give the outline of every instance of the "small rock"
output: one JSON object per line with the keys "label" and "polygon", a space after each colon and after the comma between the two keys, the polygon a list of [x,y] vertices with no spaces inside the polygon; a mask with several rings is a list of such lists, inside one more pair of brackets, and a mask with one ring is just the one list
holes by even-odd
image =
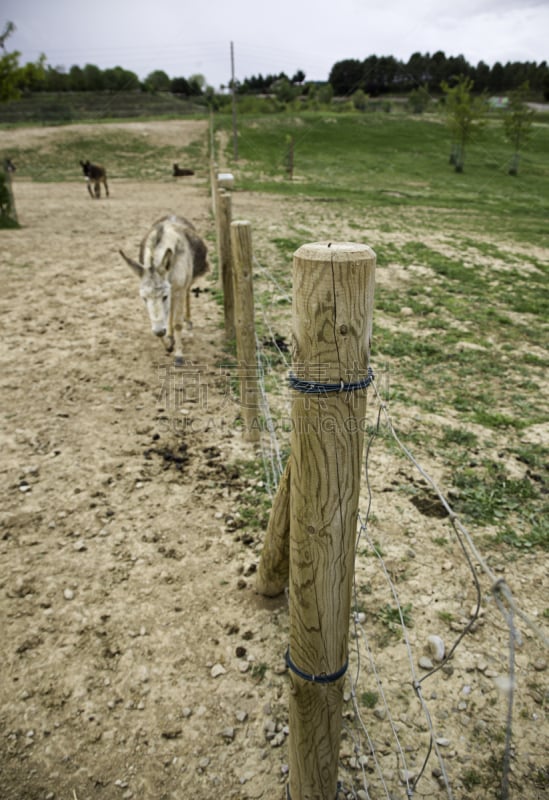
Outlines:
{"label": "small rock", "polygon": [[433,669],[434,666],[432,661],[426,656],[421,656],[418,661],[418,665],[423,669],[425,670],[429,670]]}
{"label": "small rock", "polygon": [[226,727],[221,731],[221,735],[225,740],[229,741],[233,741],[235,736],[235,729],[232,727]]}
{"label": "small rock", "polygon": [[73,549],[78,552],[85,551],[87,548],[85,542],[81,539],[77,541],[73,544]]}
{"label": "small rock", "polygon": [[271,747],[276,748],[274,747],[279,747],[283,744],[284,744],[285,739],[285,735],[283,731],[281,731],[275,735],[271,740]]}
{"label": "small rock", "polygon": [[547,669],[547,661],[543,658],[539,658],[534,662],[533,666],[535,670],[539,672],[544,671]]}
{"label": "small rock", "polygon": [[385,708],[381,707],[376,707],[374,710],[374,715],[377,719],[382,720],[386,719],[387,715],[387,712]]}
{"label": "small rock", "polygon": [[74,597],[74,591],[69,588],[65,588],[63,594],[65,599],[69,601],[73,599]]}
{"label": "small rock", "polygon": [[430,635],[427,640],[428,648],[430,654],[434,661],[439,662],[439,663],[443,661],[445,654],[445,646],[443,641],[440,636],[434,635]]}
{"label": "small rock", "polygon": [[161,736],[166,739],[170,740],[178,738],[182,735],[182,728],[173,728],[162,731]]}
{"label": "small rock", "polygon": [[242,723],[246,721],[248,717],[248,713],[245,711],[241,710],[236,712],[235,716],[238,722]]}
{"label": "small rock", "polygon": [[[509,675],[494,675],[494,683],[497,689],[503,694],[510,694],[513,688],[513,681]],[[487,670],[486,676],[490,677]]]}
{"label": "small rock", "polygon": [[447,747],[450,745],[450,741],[446,738],[440,737],[436,739],[436,743],[441,747]]}
{"label": "small rock", "polygon": [[201,770],[205,769],[209,766],[210,762],[210,758],[206,757],[204,757],[199,760],[199,764],[198,765]]}
{"label": "small rock", "polygon": [[189,707],[184,707],[182,710],[182,714],[183,718],[188,719],[192,714],[192,709]]}
{"label": "small rock", "polygon": [[216,678],[224,674],[226,674],[226,670],[225,669],[221,664],[217,663],[211,669],[210,673],[213,678]]}

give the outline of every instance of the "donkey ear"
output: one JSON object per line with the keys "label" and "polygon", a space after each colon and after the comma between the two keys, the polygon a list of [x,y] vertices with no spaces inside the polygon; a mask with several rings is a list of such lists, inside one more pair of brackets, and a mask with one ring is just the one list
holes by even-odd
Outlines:
{"label": "donkey ear", "polygon": [[173,253],[171,249],[167,249],[164,253],[161,263],[159,267],[159,272],[163,272],[167,273],[172,265],[172,259]]}
{"label": "donkey ear", "polygon": [[145,271],[143,266],[138,262],[126,256],[122,250],[119,250],[119,253],[134,272],[141,280]]}

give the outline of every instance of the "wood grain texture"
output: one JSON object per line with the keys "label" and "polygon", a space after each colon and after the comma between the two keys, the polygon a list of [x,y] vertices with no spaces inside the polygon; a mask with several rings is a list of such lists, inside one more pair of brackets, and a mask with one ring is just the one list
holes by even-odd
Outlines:
{"label": "wood grain texture", "polygon": [[233,271],[230,227],[232,215],[232,200],[229,191],[218,190],[218,231],[220,274],[221,285],[223,290],[224,308],[225,337],[229,341],[234,340],[235,336],[234,306]]}
{"label": "wood grain texture", "polygon": [[239,375],[241,410],[244,426],[244,437],[249,441],[257,441],[259,437],[259,422],[257,368],[254,311],[253,280],[253,264],[251,226],[247,221],[239,220],[231,223],[230,230],[232,257],[233,296],[234,304],[234,317]]}
{"label": "wood grain texture", "polygon": [[[366,407],[366,390],[311,395],[296,392],[292,404],[290,516],[290,655],[297,667],[308,675],[335,674],[347,661],[349,626]],[[371,336],[375,272],[375,253],[366,245],[324,242],[302,246],[294,255],[293,332],[293,372],[302,379],[323,383],[352,383],[367,377]],[[343,678],[327,686],[311,683],[292,673],[292,691],[290,697],[290,789],[292,800],[333,800],[336,790],[342,706]]]}
{"label": "wood grain texture", "polygon": [[274,497],[261,555],[256,582],[256,590],[261,594],[272,597],[281,594],[288,585],[289,567],[290,508],[290,460],[288,460]]}

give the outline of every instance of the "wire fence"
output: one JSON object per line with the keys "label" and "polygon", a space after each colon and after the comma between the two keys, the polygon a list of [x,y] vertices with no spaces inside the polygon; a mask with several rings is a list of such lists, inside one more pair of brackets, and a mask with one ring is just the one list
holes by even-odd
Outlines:
{"label": "wire fence", "polygon": [[[441,683],[451,674],[453,660],[459,651],[467,651],[466,637],[477,629],[483,614],[482,603],[494,603],[500,613],[507,635],[507,645],[499,655],[506,674],[496,680],[505,703],[504,737],[501,756],[493,784],[500,782],[495,794],[502,800],[510,800],[514,749],[513,716],[517,689],[515,662],[516,649],[522,645],[522,638],[516,622],[519,618],[542,646],[549,647],[548,637],[535,620],[521,609],[505,579],[495,573],[437,484],[402,441],[393,424],[387,404],[375,379],[372,384],[377,416],[371,423],[365,453],[363,510],[358,516],[357,561],[363,547],[374,557],[389,601],[384,608],[405,658],[397,663],[398,692],[388,691],[387,657],[380,658],[380,648],[372,641],[371,614],[361,612],[361,600],[355,571],[354,610],[352,617],[352,649],[347,700],[352,711],[345,713],[340,769],[341,780],[338,798],[377,798],[416,797],[427,797],[444,791],[449,800],[456,796],[446,754],[450,743],[435,720],[438,714],[442,719]],[[409,612],[410,605],[403,600],[381,546],[374,540],[371,528],[372,509],[376,504],[370,477],[372,450],[392,438],[400,451],[434,493],[451,527],[460,563],[454,570],[463,569],[473,584],[474,602],[468,618],[459,626],[453,625],[455,640],[446,648],[439,636],[429,636],[435,663],[418,655],[418,641],[411,642]],[[257,357],[259,384],[260,410],[265,423],[262,427],[261,449],[269,494],[273,496],[283,469],[282,446],[278,439],[276,417],[264,382],[272,368],[265,343],[269,338],[269,351],[277,353],[278,371],[290,372],[290,364],[269,314],[269,303],[258,308],[263,328],[269,335],[261,342],[257,337]],[[284,286],[255,260],[254,269],[277,295],[289,297]],[[289,414],[289,400],[277,398],[278,413]],[[467,773],[471,788],[478,777],[471,767]],[[364,699],[368,708],[373,708],[375,724],[371,724],[372,712],[365,714]],[[380,594],[375,593],[378,609]],[[403,714],[402,709],[416,709]],[[416,663],[422,667],[419,675]],[[463,790],[463,779],[458,785]]]}

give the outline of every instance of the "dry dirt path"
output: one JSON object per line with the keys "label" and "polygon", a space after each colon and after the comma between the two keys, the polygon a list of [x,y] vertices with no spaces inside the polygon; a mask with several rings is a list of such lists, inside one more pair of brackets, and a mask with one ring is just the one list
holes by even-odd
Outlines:
{"label": "dry dirt path", "polygon": [[183,380],[148,329],[135,278],[117,253],[119,246],[136,255],[140,237],[153,219],[168,211],[183,213],[205,237],[211,226],[209,199],[201,186],[168,181],[162,184],[113,183],[109,201],[91,202],[82,183],[16,185],[21,231],[2,231],[2,522],[0,547],[2,638],[1,660],[2,796],[5,800],[60,798],[214,798],[256,796],[271,784],[273,798],[283,774],[262,753],[269,746],[263,735],[264,707],[278,697],[281,678],[259,687],[253,666],[266,661],[264,636],[278,604],[260,601],[253,591],[253,556],[224,523],[249,481],[230,465],[243,456],[251,458],[234,423],[238,413],[225,371],[220,309],[203,278],[193,302],[194,337],[187,340],[188,367]]}

